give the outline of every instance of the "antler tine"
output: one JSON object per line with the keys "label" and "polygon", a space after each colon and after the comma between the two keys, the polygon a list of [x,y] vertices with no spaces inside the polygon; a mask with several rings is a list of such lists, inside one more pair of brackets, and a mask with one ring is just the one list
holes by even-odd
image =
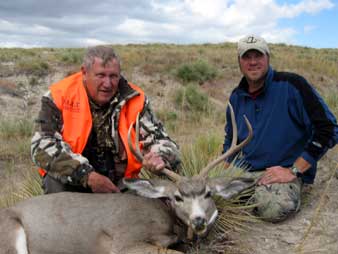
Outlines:
{"label": "antler tine", "polygon": [[233,108],[230,102],[228,102],[228,104],[230,111],[231,117],[231,121],[233,132],[232,142],[230,147],[232,147],[236,145],[237,144],[238,136],[237,125],[235,120],[235,116],[234,113]]}
{"label": "antler tine", "polygon": [[[128,132],[128,145],[131,152],[137,159],[138,161],[142,162],[143,160],[143,156],[140,150],[139,145],[139,112],[136,119],[136,125],[135,127],[136,131],[135,144],[136,150],[134,149],[131,138],[131,132],[133,125],[132,123],[130,126]],[[162,168],[162,173],[166,175],[171,179],[174,181],[179,181],[181,178],[181,176],[170,170],[166,168]]]}
{"label": "antler tine", "polygon": [[229,106],[231,115],[231,120],[233,128],[233,136],[231,146],[226,153],[223,154],[219,157],[210,163],[204,168],[203,168],[199,174],[199,176],[204,177],[206,177],[209,171],[221,162],[223,161],[230,156],[238,151],[243,147],[248,144],[251,139],[253,135],[253,132],[252,127],[249,121],[245,115],[243,115],[246,125],[248,129],[248,135],[240,144],[236,145],[237,141],[237,125],[235,121],[234,112],[232,107],[230,103],[229,102]]}
{"label": "antler tine", "polygon": [[162,171],[162,173],[166,175],[172,180],[176,182],[177,182],[183,178],[178,174],[166,168],[163,168]]}
{"label": "antler tine", "polygon": [[132,153],[137,159],[138,161],[142,162],[143,160],[143,156],[140,150],[139,145],[139,113],[138,113],[136,121],[136,131],[135,144],[136,150],[134,149],[131,138],[131,132],[133,125],[132,123],[130,126],[128,132],[128,144],[129,148]]}

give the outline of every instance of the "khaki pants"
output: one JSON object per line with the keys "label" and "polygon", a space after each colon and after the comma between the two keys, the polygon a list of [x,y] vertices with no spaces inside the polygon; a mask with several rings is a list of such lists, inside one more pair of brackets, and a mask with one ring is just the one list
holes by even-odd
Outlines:
{"label": "khaki pants", "polygon": [[[263,220],[271,222],[279,222],[284,220],[296,213],[300,210],[301,201],[302,183],[301,179],[296,179],[295,181],[288,183],[278,183],[267,185],[261,185],[256,187],[254,195],[250,198],[250,202],[257,205],[253,210],[254,214]],[[245,176],[257,178],[263,173],[261,172],[247,172]]]}
{"label": "khaki pants", "polygon": [[296,179],[294,182],[288,183],[279,183],[268,185],[262,185],[257,187],[253,196],[252,197],[253,202],[257,204],[257,207],[254,208],[254,213],[259,217],[264,220],[272,222],[277,222],[282,221],[299,211],[301,203],[301,194],[302,184],[301,180]]}

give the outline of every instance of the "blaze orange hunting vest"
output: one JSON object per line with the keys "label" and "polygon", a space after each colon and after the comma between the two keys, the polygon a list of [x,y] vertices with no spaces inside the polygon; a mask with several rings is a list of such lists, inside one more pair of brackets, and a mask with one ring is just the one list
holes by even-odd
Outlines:
{"label": "blaze orange hunting vest", "polygon": [[[70,145],[74,153],[82,153],[85,147],[92,128],[92,118],[87,93],[83,84],[82,73],[78,72],[54,84],[50,88],[51,94],[55,104],[61,112],[63,120],[63,128],[61,132],[64,141]],[[118,125],[118,131],[127,155],[127,165],[125,171],[125,178],[133,178],[138,177],[142,165],[132,154],[128,146],[127,138],[129,126],[136,121],[137,114],[143,110],[145,98],[144,93],[140,88],[133,84],[128,84],[140,94],[135,96],[127,101],[122,107]],[[135,141],[136,132],[133,128],[131,135],[133,141]],[[42,173],[40,169],[40,174]]]}

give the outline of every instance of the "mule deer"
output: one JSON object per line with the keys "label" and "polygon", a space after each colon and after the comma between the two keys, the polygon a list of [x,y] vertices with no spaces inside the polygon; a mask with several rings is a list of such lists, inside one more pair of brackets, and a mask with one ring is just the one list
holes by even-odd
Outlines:
{"label": "mule deer", "polygon": [[[206,233],[217,217],[217,210],[212,197],[213,193],[228,199],[254,184],[253,179],[239,178],[228,182],[222,178],[207,178],[208,171],[248,143],[252,136],[252,129],[249,121],[245,118],[249,132],[248,137],[237,146],[237,129],[232,111],[232,123],[234,127],[232,146],[230,150],[206,166],[198,175],[190,178],[181,176],[167,169],[162,171],[174,181],[155,179],[151,180],[137,179],[125,179],[124,181],[127,186],[142,196],[125,193],[105,194],[97,194],[75,193],[66,192],[35,197],[19,203],[13,207],[0,210],[0,254],[118,254],[136,254],[183,253],[166,248],[179,240],[183,227],[198,235],[202,235]],[[135,156],[142,161],[142,155],[138,147],[138,137],[136,139],[136,150],[129,141],[129,145]],[[170,201],[170,207],[157,198],[167,197]],[[138,119],[136,123],[137,137],[139,133]],[[179,221],[183,222],[184,226]]]}

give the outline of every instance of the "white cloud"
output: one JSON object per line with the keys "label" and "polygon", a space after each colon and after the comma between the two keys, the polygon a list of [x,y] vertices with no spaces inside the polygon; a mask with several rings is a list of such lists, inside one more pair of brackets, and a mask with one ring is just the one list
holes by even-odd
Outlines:
{"label": "white cloud", "polygon": [[334,7],[334,4],[329,0],[322,0],[318,1],[312,0],[305,0],[296,5],[295,4],[294,10],[295,10],[297,14],[299,14],[303,12],[315,14],[313,13],[317,13],[325,9],[328,9]]}
{"label": "white cloud", "polygon": [[37,47],[41,47],[41,45],[33,44],[31,43],[27,44],[19,42],[9,41],[1,41],[0,43],[0,47],[3,48],[28,48]]}
{"label": "white cloud", "polygon": [[91,46],[100,45],[109,44],[108,42],[100,40],[93,38],[87,38],[83,40],[83,46]]}
{"label": "white cloud", "polygon": [[52,33],[53,31],[53,30],[45,26],[36,24],[31,27],[30,27],[28,31],[31,31],[29,32],[41,35],[47,35]]}
{"label": "white cloud", "polygon": [[17,27],[15,23],[10,22],[6,20],[0,20],[0,31],[12,31],[16,29]]}
{"label": "white cloud", "polygon": [[295,17],[303,13],[307,13],[314,14],[326,9],[329,9],[334,7],[334,5],[331,0],[303,0],[296,4],[287,5],[285,4],[281,6],[277,6],[277,9],[279,13],[278,17],[291,18]]}
{"label": "white cloud", "polygon": [[147,36],[151,33],[149,32],[151,31],[147,30],[147,26],[145,21],[134,19],[126,19],[124,22],[117,26],[116,30],[117,30],[124,33],[129,35],[132,36],[142,37]]}
{"label": "white cloud", "polygon": [[215,0],[211,1],[203,0],[185,0],[185,3],[188,9],[190,9],[192,13],[200,17],[201,18],[208,18],[206,19],[214,18],[218,18],[221,13],[222,15],[222,10],[227,8],[228,2],[229,1],[223,0]]}
{"label": "white cloud", "polygon": [[[292,19],[300,15],[309,14],[313,15],[320,12],[334,7],[333,0],[301,0],[296,2],[280,4],[277,0],[143,0],[110,0],[95,2],[88,0],[75,0],[71,12],[67,0],[58,0],[57,4],[44,0],[42,5],[40,0],[31,0],[24,6],[20,7],[19,0],[12,0],[8,2],[0,2],[0,46],[9,45],[24,45],[59,46],[63,47],[115,43],[150,42],[189,43],[236,41],[247,33],[256,33],[265,37],[268,41],[292,43],[297,34],[312,31],[313,27],[305,27],[303,31],[298,31],[290,26],[281,27],[281,20]],[[78,4],[79,8],[75,8]]]}

